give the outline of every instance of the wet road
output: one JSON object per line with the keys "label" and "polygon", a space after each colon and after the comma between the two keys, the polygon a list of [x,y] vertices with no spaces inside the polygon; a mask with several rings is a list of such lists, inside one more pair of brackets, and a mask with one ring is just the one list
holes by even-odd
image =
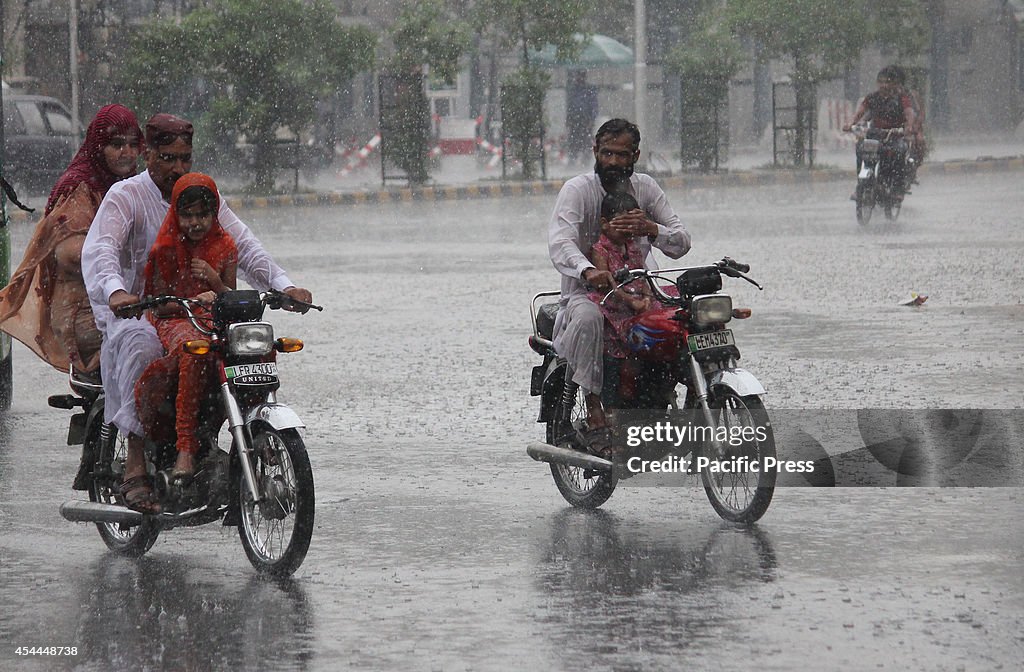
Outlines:
{"label": "wet road", "polygon": [[[18,345],[15,368],[17,399],[0,435],[0,669],[152,670],[517,669],[872,669],[931,670],[1017,669],[1024,656],[1024,491],[1014,488],[779,488],[765,518],[750,531],[721,524],[699,488],[620,488],[600,512],[579,513],[563,503],[545,467],[525,457],[525,444],[544,435],[527,384],[537,357],[526,347],[529,296],[558,284],[547,258],[544,229],[553,198],[242,213],[296,280],[312,288],[324,314],[273,316],[279,333],[305,337],[307,350],[281,359],[282,398],[303,416],[317,484],[317,525],[309,555],[293,581],[280,585],[255,579],[233,529],[214,526],[166,532],[141,562],[108,556],[92,525],[66,523],[57,514],[79,457],[63,444],[67,413],[45,407],[46,395],[65,391],[63,381]],[[847,184],[669,193],[696,239],[687,261],[706,264],[727,254],[751,265],[765,292],[733,283],[735,303],[753,307],[754,318],[735,327],[746,366],[767,385],[769,408],[1019,408],[1024,406],[1024,326],[1020,173],[930,178],[915,191],[897,225],[856,226]],[[16,656],[16,646],[77,646],[74,657]],[[912,290],[931,297],[921,309],[902,307]],[[19,251],[30,227],[14,230]],[[1019,453],[1022,436],[1006,439]]]}

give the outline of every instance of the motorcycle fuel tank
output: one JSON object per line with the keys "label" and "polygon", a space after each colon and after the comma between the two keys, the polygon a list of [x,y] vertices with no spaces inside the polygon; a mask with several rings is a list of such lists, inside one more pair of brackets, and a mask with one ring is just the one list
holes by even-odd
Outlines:
{"label": "motorcycle fuel tank", "polygon": [[631,319],[627,324],[624,340],[627,348],[641,359],[657,361],[674,361],[678,355],[680,343],[684,342],[686,337],[685,321],[676,318],[678,310],[673,307],[645,312]]}

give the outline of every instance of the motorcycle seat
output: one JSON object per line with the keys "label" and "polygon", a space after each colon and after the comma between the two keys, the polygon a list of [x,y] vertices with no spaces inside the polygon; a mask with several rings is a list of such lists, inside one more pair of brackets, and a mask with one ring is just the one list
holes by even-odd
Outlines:
{"label": "motorcycle seat", "polygon": [[87,372],[77,369],[72,365],[70,368],[68,380],[70,386],[74,392],[84,397],[95,398],[102,390],[102,381],[101,374],[99,370]]}
{"label": "motorcycle seat", "polygon": [[553,329],[559,306],[558,303],[548,303],[540,306],[537,313],[537,326],[539,335],[543,338],[550,340],[553,338]]}

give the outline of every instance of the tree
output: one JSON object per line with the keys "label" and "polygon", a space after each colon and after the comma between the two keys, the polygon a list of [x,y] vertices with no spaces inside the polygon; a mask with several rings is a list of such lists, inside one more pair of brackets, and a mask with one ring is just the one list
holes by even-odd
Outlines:
{"label": "tree", "polygon": [[[789,57],[792,61],[790,75],[796,95],[797,108],[805,114],[813,114],[813,90],[816,83],[835,77],[843,66],[858,59],[863,48],[873,43],[887,49],[894,49],[902,59],[921,53],[926,43],[927,19],[923,2],[916,0],[895,4],[881,0],[726,0],[726,15],[731,28],[758,41],[767,57]],[[801,155],[807,139],[798,131],[796,140],[797,150]],[[801,129],[810,125],[797,123]]]}
{"label": "tree", "polygon": [[[530,51],[543,49],[547,44],[554,44],[558,58],[568,61],[579,53],[584,44],[573,35],[584,32],[584,20],[595,4],[594,0],[575,0],[567,2],[551,2],[547,0],[480,0],[474,5],[473,18],[474,27],[489,39],[493,47],[492,63],[496,62],[502,51],[517,54],[521,57],[521,68],[509,74],[503,85],[509,92],[503,97],[502,108],[515,110],[511,118],[502,120],[504,135],[513,139],[518,155],[523,162],[523,178],[531,178],[535,173],[533,156],[529,149],[537,129],[543,127],[542,112],[543,99],[550,81],[549,75],[537,69],[530,61]],[[491,109],[494,109],[496,83],[491,81]]]}
{"label": "tree", "polygon": [[204,125],[244,134],[254,146],[253,191],[272,191],[278,158],[275,151],[276,131],[283,126],[296,135],[313,121],[316,99],[336,89],[338,83],[371,66],[376,40],[366,27],[345,27],[336,21],[336,11],[326,0],[213,0],[210,5],[189,13],[178,26],[168,21],[150,24],[133,40],[119,78],[139,110],[177,111],[188,106],[188,99],[175,98],[184,86],[199,84],[210,105]]}
{"label": "tree", "polygon": [[404,7],[390,33],[395,49],[386,66],[387,79],[396,83],[395,91],[384,93],[393,96],[393,104],[387,112],[391,117],[382,123],[384,155],[392,159],[405,173],[411,184],[423,184],[428,178],[428,156],[429,111],[422,84],[423,65],[427,67],[433,77],[450,83],[456,77],[461,56],[468,49],[471,39],[471,29],[468,23],[462,21],[439,0],[424,0]]}
{"label": "tree", "polygon": [[708,12],[681,43],[670,52],[665,61],[666,69],[679,75],[682,81],[682,89],[686,102],[681,114],[690,116],[690,123],[683,122],[684,154],[681,158],[685,166],[688,161],[697,161],[704,172],[711,169],[716,160],[721,130],[717,114],[727,99],[729,82],[741,69],[746,59],[744,51],[738,40],[723,24],[718,13]]}

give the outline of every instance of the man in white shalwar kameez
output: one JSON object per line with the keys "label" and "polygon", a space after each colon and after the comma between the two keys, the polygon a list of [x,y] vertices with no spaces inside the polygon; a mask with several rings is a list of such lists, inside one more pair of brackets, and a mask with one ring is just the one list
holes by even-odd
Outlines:
{"label": "man in white shalwar kameez", "polygon": [[554,346],[557,353],[568,361],[573,381],[585,391],[588,416],[587,431],[582,438],[591,448],[600,451],[610,449],[610,439],[600,397],[603,384],[603,340],[604,318],[598,306],[588,298],[585,284],[605,292],[614,286],[612,274],[595,268],[588,257],[601,232],[600,208],[603,197],[609,191],[627,191],[637,200],[640,209],[616,217],[609,225],[630,237],[635,237],[644,254],[646,269],[658,268],[651,251],[654,246],[674,260],[690,250],[690,235],[672,209],[663,191],[651,176],[632,172],[639,155],[640,133],[635,125],[623,119],[612,119],[601,126],[595,136],[595,171],[569,179],[560,190],[549,225],[549,253],[554,267],[562,274],[560,307],[554,327]]}
{"label": "man in white shalwar kameez", "polygon": [[[144,270],[149,252],[170,205],[168,200],[176,180],[191,170],[193,129],[189,122],[169,114],[156,114],[146,125],[146,171],[115,184],[102,201],[87,235],[82,252],[82,271],[97,325],[102,333],[101,364],[105,397],[105,421],[113,424],[129,440],[122,491],[129,506],[145,513],[160,512],[145,473],[143,430],[136,410],[134,389],[145,368],[164,353],[154,327],[148,319],[123,319],[115,316],[116,309],[138,302],[144,286]],[[222,199],[218,213],[219,222],[235,241],[239,255],[239,270],[246,281],[258,290],[277,289],[307,303],[313,299],[309,291],[295,286],[267,252],[252,232],[228,207]]]}

